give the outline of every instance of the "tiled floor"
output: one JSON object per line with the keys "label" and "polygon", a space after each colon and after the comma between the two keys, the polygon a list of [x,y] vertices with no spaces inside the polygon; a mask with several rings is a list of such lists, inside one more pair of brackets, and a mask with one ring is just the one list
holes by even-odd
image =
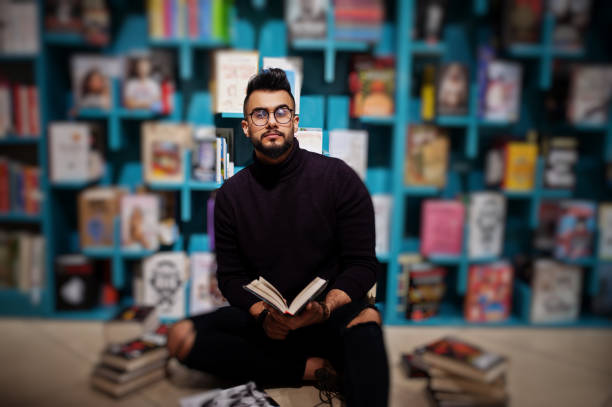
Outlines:
{"label": "tiled floor", "polygon": [[[409,328],[387,327],[385,331],[392,371],[391,406],[426,406],[422,381],[405,379],[399,368],[399,354],[448,333],[460,336],[510,357],[509,389],[513,406],[612,406],[612,330],[452,328]],[[172,380],[165,380],[123,399],[116,401],[89,388],[89,374],[103,345],[101,323],[89,322],[70,322],[0,319],[0,406],[176,406],[180,397],[203,391],[206,381],[192,382],[187,387],[184,378],[176,377]],[[273,389],[268,392],[283,406],[314,406],[318,401],[318,394],[313,388],[306,387],[299,389]]]}

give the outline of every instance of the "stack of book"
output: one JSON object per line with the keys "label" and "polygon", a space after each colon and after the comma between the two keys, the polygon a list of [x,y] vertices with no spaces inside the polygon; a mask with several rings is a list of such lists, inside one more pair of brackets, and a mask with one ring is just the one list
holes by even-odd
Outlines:
{"label": "stack of book", "polygon": [[479,347],[457,338],[451,337],[446,337],[416,349],[413,354],[402,354],[402,363],[409,378],[426,377],[428,383],[426,392],[433,406],[442,407],[473,407],[477,406],[500,407],[508,405],[509,399],[506,389],[506,377],[509,366],[507,358],[499,354],[486,351]]}
{"label": "stack of book", "polygon": [[40,137],[40,131],[39,106],[38,99],[38,88],[33,85],[14,83],[10,83],[6,81],[0,80],[0,138],[5,137],[10,134],[20,137]]}
{"label": "stack of book", "polygon": [[355,41],[373,43],[379,41],[381,34],[381,29],[384,19],[385,11],[384,2],[380,0],[369,0],[356,2],[352,0],[334,0],[334,8],[335,28],[334,35],[336,40],[343,41]]}
{"label": "stack of book", "polygon": [[162,325],[153,333],[148,333],[139,338],[116,344],[111,344],[102,352],[99,364],[95,367],[91,377],[91,383],[94,388],[115,397],[119,397],[165,378],[165,367],[168,356],[166,345],[167,326]]}
{"label": "stack of book", "polygon": [[31,215],[36,215],[40,213],[40,203],[41,199],[40,182],[40,169],[34,166],[26,165],[8,159],[4,157],[0,157],[0,214],[5,213],[17,213]]}

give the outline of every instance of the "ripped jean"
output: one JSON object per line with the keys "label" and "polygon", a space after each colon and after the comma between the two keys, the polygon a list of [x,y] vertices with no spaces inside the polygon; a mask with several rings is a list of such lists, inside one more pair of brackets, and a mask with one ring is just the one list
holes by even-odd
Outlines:
{"label": "ripped jean", "polygon": [[389,386],[389,373],[387,357],[381,328],[376,322],[368,322],[345,328],[360,312],[369,307],[377,309],[364,300],[349,303],[335,310],[327,321],[290,332],[285,340],[273,340],[267,337],[263,329],[247,311],[234,307],[225,307],[211,313],[191,317],[196,335],[192,349],[183,361],[186,366],[212,374],[220,378],[238,381],[243,383],[252,380],[263,387],[291,386],[300,387],[308,357],[320,357],[328,359],[343,379],[343,390],[348,406],[387,406]]}

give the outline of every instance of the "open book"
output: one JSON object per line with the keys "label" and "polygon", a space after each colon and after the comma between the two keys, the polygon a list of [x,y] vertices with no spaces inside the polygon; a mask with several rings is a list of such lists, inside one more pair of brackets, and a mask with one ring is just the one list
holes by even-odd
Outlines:
{"label": "open book", "polygon": [[276,288],[262,277],[259,277],[243,287],[250,292],[276,309],[283,314],[294,315],[298,314],[307,303],[315,298],[324,290],[327,285],[327,281],[319,277],[317,277],[302,290],[289,305],[284,298]]}

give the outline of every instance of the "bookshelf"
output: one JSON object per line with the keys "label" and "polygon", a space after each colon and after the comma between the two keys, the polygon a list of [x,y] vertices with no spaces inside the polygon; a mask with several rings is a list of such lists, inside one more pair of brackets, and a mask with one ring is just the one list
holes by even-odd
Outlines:
{"label": "bookshelf", "polygon": [[[531,128],[581,135],[601,145],[585,158],[599,164],[612,161],[612,122],[604,126],[575,126],[564,123],[542,123],[538,116],[521,114],[520,122],[484,121],[477,116],[478,91],[476,83],[471,84],[468,114],[464,116],[438,116],[434,123],[451,131],[452,158],[470,162],[467,177],[450,166],[449,183],[445,188],[404,186],[405,134],[407,125],[422,122],[417,114],[420,101],[411,92],[416,69],[422,60],[445,61],[460,60],[470,66],[471,78],[475,76],[475,49],[480,40],[476,30],[491,26],[489,0],[474,0],[449,19],[442,41],[434,44],[410,40],[415,12],[415,0],[387,1],[387,16],[380,43],[374,44],[334,41],[333,10],[329,9],[327,38],[319,40],[279,41],[288,37],[281,1],[237,1],[231,14],[233,36],[228,41],[183,38],[149,39],[144,2],[110,2],[114,25],[118,22],[111,44],[101,48],[87,44],[81,36],[45,33],[40,20],[41,52],[37,55],[0,55],[1,64],[31,62],[39,90],[42,130],[49,122],[74,119],[101,122],[106,125],[108,169],[102,179],[88,183],[67,183],[51,184],[48,178],[48,154],[46,138],[21,138],[13,135],[0,140],[0,146],[22,145],[35,148],[42,173],[41,188],[45,197],[41,215],[1,214],[0,225],[28,224],[38,227],[47,239],[46,283],[40,304],[34,307],[26,295],[16,290],[0,289],[0,311],[6,315],[28,315],[74,319],[106,319],[131,300],[128,292],[131,276],[130,263],[151,255],[149,251],[127,251],[120,248],[117,218],[113,246],[80,250],[76,236],[76,199],[78,192],[91,185],[121,185],[131,190],[142,184],[139,135],[141,123],[146,120],[185,121],[195,124],[235,128],[237,171],[249,164],[251,147],[242,134],[239,113],[212,114],[212,97],[207,84],[210,74],[210,51],[219,48],[258,49],[261,57],[303,56],[305,79],[301,100],[300,127],[316,127],[324,129],[323,150],[329,151],[329,131],[336,129],[367,129],[369,133],[369,164],[365,183],[371,194],[386,193],[393,196],[389,252],[376,254],[386,271],[381,278],[385,292],[379,294],[379,304],[386,324],[420,326],[531,326],[528,321],[530,287],[519,281],[515,283],[513,313],[509,320],[496,324],[467,324],[463,318],[461,297],[466,293],[468,266],[501,259],[469,259],[465,250],[457,257],[432,257],[430,262],[448,267],[454,281],[447,287],[452,296],[443,303],[438,316],[422,322],[409,321],[397,312],[397,280],[400,269],[398,254],[419,249],[418,221],[422,199],[441,197],[447,198],[482,188],[480,156],[488,140],[497,135],[524,134]],[[171,49],[175,55],[177,89],[174,110],[171,116],[159,116],[147,111],[134,111],[120,108],[120,83],[113,81],[114,107],[108,111],[82,109],[73,117],[69,114],[72,107],[69,57],[77,53],[121,54],[146,47]],[[123,302],[117,306],[76,312],[54,311],[54,258],[67,253],[82,253],[93,259],[110,261],[112,265],[112,282],[123,294]],[[350,99],[346,79],[350,53],[369,52],[381,56],[393,54],[396,60],[395,116],[349,118]],[[221,184],[193,181],[190,174],[190,152],[186,152],[184,163],[185,182],[145,185],[155,191],[174,191],[178,197],[177,219],[182,238],[167,250],[194,252],[208,249],[209,238],[205,232],[205,198]],[[610,61],[611,57],[589,47],[583,52],[558,51],[551,46],[554,17],[545,15],[540,44],[502,49],[503,56],[533,68],[524,78],[523,103],[528,104],[526,89],[537,95],[551,86],[553,59]],[[588,198],[600,200],[610,199],[609,190],[593,197],[581,190],[546,190],[542,183],[543,160],[537,162],[536,184],[532,192],[503,191],[521,232],[531,232],[539,225],[538,208],[542,199]],[[575,262],[585,269],[584,300],[597,292],[597,269],[604,263],[595,256]],[[585,313],[574,323],[541,326],[612,327],[612,322]],[[515,253],[523,237],[509,227],[503,259]],[[591,188],[600,188],[596,180],[580,179]]]}

